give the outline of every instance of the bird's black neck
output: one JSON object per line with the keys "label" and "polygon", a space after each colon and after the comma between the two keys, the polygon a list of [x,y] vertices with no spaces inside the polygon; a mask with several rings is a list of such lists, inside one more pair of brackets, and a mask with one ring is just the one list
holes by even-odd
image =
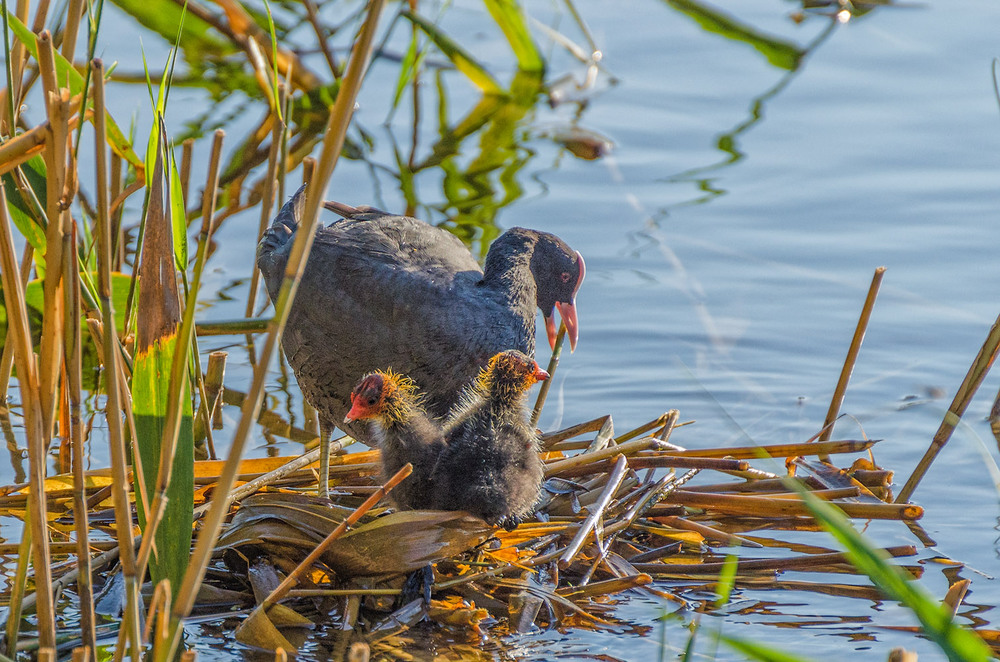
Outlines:
{"label": "bird's black neck", "polygon": [[516,228],[501,235],[491,246],[485,260],[482,286],[492,292],[499,302],[513,311],[524,323],[526,328],[534,328],[535,309],[537,305],[537,287],[531,267],[532,258],[538,237],[529,231]]}

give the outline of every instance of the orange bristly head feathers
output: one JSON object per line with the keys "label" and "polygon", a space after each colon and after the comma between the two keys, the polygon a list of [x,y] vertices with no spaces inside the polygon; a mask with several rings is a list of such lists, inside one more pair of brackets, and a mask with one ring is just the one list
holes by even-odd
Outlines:
{"label": "orange bristly head feathers", "polygon": [[398,423],[407,419],[418,403],[414,381],[389,369],[385,371],[376,371],[363,376],[351,393],[351,408],[344,420],[348,423],[357,420],[377,419],[384,424]]}
{"label": "orange bristly head feathers", "polygon": [[477,379],[477,387],[485,393],[504,394],[508,393],[512,395],[523,393],[536,383],[548,379],[549,375],[546,371],[542,370],[534,360],[517,350],[507,350],[493,356],[486,367],[481,371]]}

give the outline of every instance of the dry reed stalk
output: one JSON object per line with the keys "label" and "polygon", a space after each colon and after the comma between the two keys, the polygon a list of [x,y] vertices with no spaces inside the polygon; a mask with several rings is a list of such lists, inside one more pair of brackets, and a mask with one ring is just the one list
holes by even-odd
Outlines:
{"label": "dry reed stalk", "polygon": [[47,16],[49,5],[50,4],[49,0],[40,0],[37,8],[34,22],[32,26],[32,31],[36,33],[42,32]]}
{"label": "dry reed stalk", "polygon": [[62,37],[61,53],[68,62],[73,63],[80,22],[84,9],[84,4],[83,0],[69,0],[68,7],[66,13],[66,22]]}
{"label": "dry reed stalk", "polygon": [[1000,351],[1000,316],[998,316],[977,356],[970,367],[929,447],[895,500],[898,504],[907,502],[940,450],[945,446],[965,411]]}
{"label": "dry reed stalk", "polygon": [[413,468],[411,464],[407,463],[383,485],[381,489],[367,499],[344,520],[295,567],[277,587],[273,589],[267,597],[259,603],[252,613],[236,629],[237,634],[258,615],[265,613],[268,608],[283,599],[287,594],[298,582],[303,573],[308,572],[333,542],[342,536],[348,529],[356,523],[397,485],[411,474]]}
{"label": "dry reed stalk", "polygon": [[702,484],[688,487],[687,490],[693,492],[736,492],[740,493],[753,492],[772,493],[787,492],[788,487],[787,481],[792,480],[806,489],[814,490],[819,489],[824,489],[822,483],[812,476],[800,477],[786,477],[770,479],[753,480],[741,482],[720,483],[712,484]]}
{"label": "dry reed stalk", "polygon": [[70,250],[64,252],[67,256],[64,280],[69,284],[65,290],[67,295],[65,328],[67,336],[65,351],[66,361],[67,390],[70,408],[70,429],[73,483],[72,509],[76,535],[77,566],[80,572],[77,588],[82,642],[91,650],[96,650],[96,631],[90,561],[89,526],[85,477],[85,427],[81,417],[82,369],[82,348],[80,324],[82,317],[80,301],[80,273],[79,269],[76,230],[75,225],[71,234]]}
{"label": "dry reed stalk", "polygon": [[[279,83],[277,105],[272,107],[272,139],[268,154],[267,170],[263,176],[263,187],[258,232],[257,237],[259,241],[266,230],[271,219],[274,206],[278,163],[285,124],[278,119],[277,108],[285,105],[285,85]],[[256,302],[256,296],[259,288],[260,272],[255,259],[251,269],[251,280],[245,312],[246,317],[252,317]]]}
{"label": "dry reed stalk", "polygon": [[56,78],[53,46],[50,33],[46,29],[37,39],[38,59],[49,126],[46,135],[46,148],[44,152],[47,170],[46,233],[46,263],[50,268],[46,270],[43,286],[44,298],[44,311],[40,349],[39,374],[40,405],[43,418],[43,433],[47,438],[51,437],[54,427],[55,406],[59,399],[59,380],[62,363],[63,286],[61,269],[64,235],[69,222],[68,209],[63,208],[73,196],[67,196],[67,158],[70,133],[68,123],[70,117],[68,91],[60,90]]}
{"label": "dry reed stalk", "polygon": [[[14,545],[17,561],[14,573],[10,581],[11,586],[6,617],[5,630],[5,652],[10,659],[16,658],[18,636],[22,614],[29,608],[25,594],[28,581],[28,569],[32,553],[32,526],[23,526],[20,544]],[[35,598],[33,593],[30,597]]]}
{"label": "dry reed stalk", "polygon": [[47,120],[21,134],[14,137],[0,145],[0,175],[6,174],[44,150],[47,132],[51,129]]}
{"label": "dry reed stalk", "polygon": [[[846,357],[824,422],[823,428],[818,440],[826,442],[830,439],[834,425],[839,413],[866,331],[885,270],[885,266],[881,266],[876,269]],[[822,453],[819,457],[820,461],[829,462],[829,456]]]}
{"label": "dry reed stalk", "polygon": [[[602,417],[571,426],[562,430],[541,435],[541,445],[547,450],[551,450],[551,446],[563,441],[588,432],[593,432],[599,430],[606,417]],[[582,448],[587,446],[579,446]]]}
{"label": "dry reed stalk", "polygon": [[[8,63],[11,68],[11,81],[13,89],[9,91],[12,107],[13,117],[9,118],[12,123],[9,129],[12,135],[15,130],[22,102],[22,95],[24,91],[23,75],[28,55],[26,47],[19,39],[14,39],[8,59]],[[19,21],[24,25],[28,25],[29,0],[17,0],[15,13]]]}
{"label": "dry reed stalk", "polygon": [[[127,453],[121,422],[120,371],[111,283],[111,232],[108,200],[106,127],[104,122],[95,122],[95,177],[96,181],[95,202],[98,214],[97,234],[98,290],[104,328],[102,334],[107,396],[106,408],[113,481],[112,493],[120,553],[119,557],[126,586],[126,611],[121,631],[126,643],[130,644],[132,659],[139,659],[141,646],[139,606],[141,601],[139,595],[140,578],[136,576],[134,537],[128,491]],[[104,68],[100,59],[91,61],[95,112],[98,117],[105,117]],[[116,647],[116,658],[124,653],[125,645]]]}
{"label": "dry reed stalk", "polygon": [[88,662],[90,658],[90,650],[96,650],[89,646],[83,646],[74,648],[71,654],[71,658],[72,662]]}
{"label": "dry reed stalk", "polygon": [[317,10],[315,4],[312,0],[303,0],[303,4],[306,10],[308,20],[312,27],[317,37],[318,44],[330,70],[334,80],[340,79],[340,74],[333,51],[330,50],[327,44],[327,38],[319,21]]}
{"label": "dry reed stalk", "polygon": [[183,199],[186,201],[190,200],[189,191],[189,187],[193,154],[194,138],[188,138],[182,142],[182,146],[181,165],[179,174]]}
{"label": "dry reed stalk", "polygon": [[[50,553],[55,556],[62,555],[76,555],[79,551],[79,547],[76,541],[70,542],[50,542]],[[95,541],[91,540],[89,544],[89,550],[107,551],[113,548],[117,549],[117,543],[110,541]],[[15,556],[19,553],[20,544],[10,543],[0,544],[0,554]],[[79,573],[75,573],[74,577],[78,577]]]}
{"label": "dry reed stalk", "polygon": [[727,457],[737,459],[757,459],[802,456],[811,456],[824,453],[828,454],[851,453],[863,452],[878,442],[878,440],[839,440],[837,441],[814,442],[721,448],[713,448],[677,451],[671,451],[671,455],[699,457]]}
{"label": "dry reed stalk", "polygon": [[590,510],[590,514],[579,529],[565,551],[559,558],[557,567],[564,569],[570,565],[589,535],[593,531],[599,520],[604,517],[604,513],[625,477],[629,465],[625,455],[619,455],[614,468],[609,476],[606,484],[598,500]]}
{"label": "dry reed stalk", "polygon": [[554,379],[554,375],[559,363],[562,348],[566,332],[566,327],[561,321],[556,338],[546,371],[551,377],[543,382],[541,386],[534,406],[530,418],[529,423],[532,427],[536,426],[546,399],[549,390]]}
{"label": "dry reed stalk", "polygon": [[[14,362],[14,343],[4,343],[2,354],[0,357],[0,402],[7,402],[9,383]],[[24,250],[21,261],[20,268],[20,276],[22,288],[26,287],[31,273],[34,250],[30,243],[25,242]]]}
{"label": "dry reed stalk", "polygon": [[[226,495],[231,491],[246,442],[261,405],[266,372],[283,329],[314,238],[320,203],[341,150],[363,76],[370,61],[375,29],[385,0],[370,0],[366,18],[353,48],[348,69],[337,96],[324,138],[318,175],[309,185],[304,214],[292,248],[281,289],[274,307],[275,311],[264,346],[254,371],[254,379],[231,444],[230,454],[219,482],[219,492]],[[208,511],[198,537],[188,570],[171,611],[169,645],[157,647],[153,658],[158,662],[166,662],[174,657],[179,645],[181,622],[193,608],[198,589],[203,579],[228,508],[227,499],[215,499]]]}
{"label": "dry reed stalk", "polygon": [[557,589],[556,594],[575,601],[589,599],[593,597],[612,594],[644,586],[652,582],[652,577],[644,573],[611,579],[593,583],[578,587],[569,586]]}
{"label": "dry reed stalk", "polygon": [[[120,272],[124,261],[124,232],[121,222],[122,209],[120,205],[117,209],[112,205],[110,216],[112,227],[112,270]],[[123,181],[122,177],[123,163],[122,156],[112,152],[110,166],[110,180],[109,197],[116,200],[123,192]],[[145,178],[136,178],[140,180]]]}
{"label": "dry reed stalk", "polygon": [[725,532],[700,523],[694,522],[684,518],[675,516],[656,517],[657,522],[678,529],[688,530],[698,533],[707,539],[724,543],[730,546],[738,546],[754,548],[763,548],[761,544],[736,535]]}
{"label": "dry reed stalk", "polygon": [[545,476],[551,476],[567,469],[572,468],[621,455],[629,456],[642,450],[657,449],[662,446],[662,442],[652,437],[646,437],[640,439],[617,445],[591,453],[583,453],[570,458],[550,462],[545,465]]}
{"label": "dry reed stalk", "polygon": [[402,589],[384,588],[359,588],[357,589],[293,589],[289,591],[286,597],[293,598],[324,597],[339,597],[356,595],[363,596],[393,596],[402,594]]}
{"label": "dry reed stalk", "polygon": [[29,481],[31,490],[27,526],[31,526],[32,544],[32,558],[35,574],[37,602],[36,607],[40,645],[52,647],[55,643],[55,617],[51,581],[49,543],[46,527],[44,486],[45,482],[47,437],[44,433],[38,378],[27,314],[27,310],[16,260],[5,191],[0,186],[0,272],[8,321],[8,341],[15,344],[14,358],[19,381],[29,458]]}
{"label": "dry reed stalk", "polygon": [[[863,491],[861,487],[855,486],[850,487],[817,489],[809,493],[821,499],[828,500],[848,498],[857,498],[862,496],[862,494],[868,495],[867,491]],[[789,499],[796,500],[800,499],[799,494],[788,492],[771,494],[768,498],[781,499]]]}
{"label": "dry reed stalk", "polygon": [[225,370],[228,353],[224,351],[214,351],[209,354],[209,358],[204,377],[204,391],[198,414],[195,419],[195,431],[194,436],[196,440],[200,439],[199,426],[204,426],[203,433],[207,441],[209,459],[216,460],[217,456],[211,430],[216,428],[215,421],[221,413],[221,397],[224,387]]}
{"label": "dry reed stalk", "polygon": [[[728,515],[759,517],[812,517],[811,512],[804,503],[790,499],[726,494],[708,494],[675,490],[669,497],[672,502],[695,508],[706,509]],[[910,504],[861,503],[831,502],[851,518],[872,519],[914,520],[923,517],[923,508]]]}
{"label": "dry reed stalk", "polygon": [[[846,553],[832,552],[792,557],[763,559],[737,559],[737,572],[756,570],[774,571],[791,570],[838,564],[850,564]],[[684,575],[717,574],[725,567],[726,562],[707,562],[676,564],[672,563],[652,564],[634,564],[637,570],[653,575],[674,574]],[[912,556],[916,554],[916,547],[906,545],[882,548],[883,553],[894,558]]]}
{"label": "dry reed stalk", "polygon": [[[649,468],[673,468],[690,469],[694,468],[724,471],[746,471],[750,465],[744,460],[715,458],[679,457],[672,455],[655,455],[645,456],[637,454],[630,457],[630,465],[633,470]],[[571,467],[555,473],[547,473],[548,476],[557,476],[563,478],[579,476],[587,476],[600,473],[605,473],[611,469],[613,465],[611,458],[595,462]]]}

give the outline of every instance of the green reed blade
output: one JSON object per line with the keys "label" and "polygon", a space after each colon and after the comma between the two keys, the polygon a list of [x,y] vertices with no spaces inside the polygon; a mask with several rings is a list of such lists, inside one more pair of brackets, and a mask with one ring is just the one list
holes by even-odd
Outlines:
{"label": "green reed blade", "polygon": [[484,0],[487,9],[506,37],[518,61],[518,66],[522,71],[533,72],[542,72],[545,68],[545,63],[534,42],[525,22],[523,10],[516,0]]}
{"label": "green reed blade", "polygon": [[400,14],[410,20],[424,31],[454,66],[485,94],[494,95],[502,94],[501,88],[497,82],[489,73],[486,68],[474,59],[468,52],[431,22],[419,15],[409,11],[404,11]]}

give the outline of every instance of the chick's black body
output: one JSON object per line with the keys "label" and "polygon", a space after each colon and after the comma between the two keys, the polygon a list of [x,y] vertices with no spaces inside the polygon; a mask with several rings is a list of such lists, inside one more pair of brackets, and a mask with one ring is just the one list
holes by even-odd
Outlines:
{"label": "chick's black body", "polygon": [[[319,228],[281,343],[304,396],[316,409],[328,429],[341,422],[348,410],[351,388],[361,375],[389,366],[411,377],[425,394],[424,405],[431,416],[444,417],[455,404],[463,388],[494,354],[512,347],[532,356],[535,348],[535,308],[541,308],[548,328],[554,328],[552,312],[557,306],[575,342],[576,332],[575,294],[584,275],[583,259],[555,235],[519,228],[509,230],[492,243],[483,270],[459,239],[446,231],[409,217],[395,216],[377,210],[326,203],[348,217]],[[279,213],[258,246],[257,261],[272,300],[276,299],[304,203],[304,191],[300,189]],[[370,440],[366,426],[348,423],[340,426],[364,442]]]}
{"label": "chick's black body", "polygon": [[432,476],[434,508],[448,510],[466,510],[490,523],[512,529],[531,512],[539,497],[543,471],[536,432],[528,423],[524,406],[528,387],[547,376],[532,359],[517,351],[506,351],[494,357],[465,395],[465,400],[453,413],[445,428],[447,442]]}
{"label": "chick's black body", "polygon": [[387,481],[407,463],[413,464],[412,474],[395,487],[390,494],[397,506],[403,509],[432,509],[433,489],[431,474],[445,445],[444,436],[440,425],[428,417],[421,408],[412,380],[389,371],[378,371],[363,377],[350,395],[352,406],[346,417],[350,421],[370,421],[371,437],[380,450],[382,481]]}

